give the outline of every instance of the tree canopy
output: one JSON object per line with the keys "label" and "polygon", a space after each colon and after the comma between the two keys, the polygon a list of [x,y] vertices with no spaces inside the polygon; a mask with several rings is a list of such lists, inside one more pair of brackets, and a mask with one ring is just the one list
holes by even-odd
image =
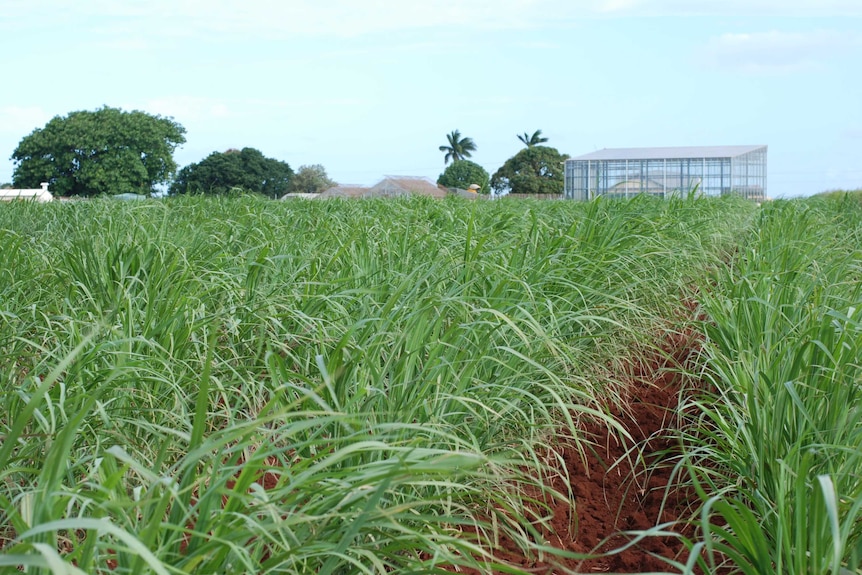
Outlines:
{"label": "tree canopy", "polygon": [[471,157],[471,152],[476,151],[476,145],[472,139],[468,137],[462,138],[459,130],[455,130],[447,135],[448,145],[444,145],[439,147],[440,152],[445,152],[444,160],[444,164],[448,164],[450,160],[455,161],[462,160]]}
{"label": "tree canopy", "polygon": [[522,135],[518,135],[518,139],[528,148],[536,146],[547,142],[549,138],[541,136],[543,130],[536,130],[531,136],[526,132]]}
{"label": "tree canopy", "polygon": [[514,156],[505,162],[503,166],[492,176],[490,184],[497,194],[508,192],[523,194],[563,194],[564,182],[564,161],[569,157],[554,148],[543,146],[532,146],[521,150]]}
{"label": "tree canopy", "polygon": [[319,164],[300,166],[291,179],[289,187],[290,192],[299,193],[320,193],[336,185],[334,181],[329,178],[324,167]]}
{"label": "tree canopy", "polygon": [[489,193],[489,174],[483,167],[469,160],[462,160],[455,161],[447,167],[437,180],[437,184],[451,188],[468,189],[470,185],[475,184],[480,186],[479,193]]}
{"label": "tree canopy", "polygon": [[13,185],[17,188],[37,188],[43,182],[48,182],[54,195],[76,196],[111,195],[126,193],[148,194],[154,191],[156,185],[167,183],[177,169],[172,155],[176,148],[185,142],[185,129],[173,120],[139,111],[126,112],[116,108],[104,107],[94,111],[75,111],[64,117],[56,116],[43,128],[35,130],[21,140],[11,157],[14,162]]}
{"label": "tree canopy", "polygon": [[230,149],[225,152],[214,152],[199,162],[186,166],[179,171],[170,189],[170,194],[224,194],[239,191],[258,193],[274,198],[282,195],[287,192],[294,172],[286,162],[266,157],[259,150],[247,147],[240,150]]}

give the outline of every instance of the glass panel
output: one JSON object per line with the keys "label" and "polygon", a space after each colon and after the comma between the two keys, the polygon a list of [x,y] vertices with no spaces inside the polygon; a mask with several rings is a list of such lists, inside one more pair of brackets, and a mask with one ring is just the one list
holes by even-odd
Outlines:
{"label": "glass panel", "polygon": [[565,178],[565,192],[567,199],[586,200],[599,195],[611,197],[629,197],[644,193],[665,197],[672,194],[687,194],[696,188],[699,195],[716,196],[738,193],[745,197],[760,201],[766,198],[766,168],[767,150],[765,147],[734,157],[604,160],[570,160],[566,163]]}

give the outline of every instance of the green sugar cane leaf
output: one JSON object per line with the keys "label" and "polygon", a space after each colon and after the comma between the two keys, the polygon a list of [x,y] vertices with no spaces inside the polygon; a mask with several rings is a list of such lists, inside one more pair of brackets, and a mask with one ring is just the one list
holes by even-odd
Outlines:
{"label": "green sugar cane leaf", "polygon": [[49,545],[42,543],[33,543],[32,545],[42,556],[45,559],[46,567],[50,569],[54,575],[64,574],[71,575],[86,575],[85,572],[73,565],[64,561],[55,548]]}
{"label": "green sugar cane leaf", "polygon": [[[38,569],[49,569],[52,575],[88,575],[74,566],[70,564],[63,562],[61,557],[49,546],[42,544],[33,544],[34,549],[38,545],[46,550],[36,549],[43,553],[42,555],[26,554],[14,554],[0,555],[0,567],[10,567],[14,568],[16,573],[19,569],[27,570],[31,568]],[[45,554],[54,553],[51,559],[47,558]]]}
{"label": "green sugar cane leaf", "polygon": [[820,475],[817,477],[824,501],[828,518],[832,542],[832,565],[831,569],[832,573],[840,573],[841,567],[842,553],[843,549],[839,517],[838,505],[834,483],[829,475]]}
{"label": "green sugar cane leaf", "polygon": [[136,538],[129,533],[115,525],[107,518],[100,519],[74,518],[52,521],[36,526],[21,534],[18,538],[23,541],[40,534],[54,532],[62,530],[75,530],[80,529],[108,533],[126,544],[128,549],[143,559],[152,570],[159,575],[171,575],[159,559]]}
{"label": "green sugar cane leaf", "polygon": [[46,393],[59,379],[66,370],[71,366],[81,353],[97,335],[95,330],[88,335],[52,369],[40,384],[23,409],[16,418],[9,433],[4,439],[0,448],[0,469],[6,469],[9,456],[17,444],[18,439],[30,420],[33,413],[42,401]]}

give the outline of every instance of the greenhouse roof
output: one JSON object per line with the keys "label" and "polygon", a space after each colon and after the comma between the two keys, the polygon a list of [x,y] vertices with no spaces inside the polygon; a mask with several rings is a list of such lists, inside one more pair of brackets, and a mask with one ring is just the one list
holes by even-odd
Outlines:
{"label": "greenhouse roof", "polygon": [[765,145],[739,145],[735,146],[709,146],[675,147],[627,148],[605,149],[569,159],[569,161],[594,160],[639,160],[662,159],[707,158],[723,158],[734,157],[754,151],[767,148]]}

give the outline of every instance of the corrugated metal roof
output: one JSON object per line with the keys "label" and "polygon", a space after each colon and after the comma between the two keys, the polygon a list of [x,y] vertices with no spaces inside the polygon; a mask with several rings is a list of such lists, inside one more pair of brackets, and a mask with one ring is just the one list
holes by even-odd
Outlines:
{"label": "corrugated metal roof", "polygon": [[426,178],[413,176],[385,176],[385,178],[370,188],[368,194],[374,196],[378,195],[407,194],[412,193],[422,195],[428,195],[439,198],[445,197],[447,194],[446,190],[442,189]]}
{"label": "corrugated metal roof", "polygon": [[330,188],[318,194],[320,198],[341,197],[347,197],[351,198],[355,197],[359,197],[368,192],[369,188],[367,187],[356,185],[346,185],[342,184]]}
{"label": "corrugated metal roof", "polygon": [[8,188],[0,189],[0,200],[29,199],[33,199],[40,202],[51,201],[53,198],[52,194],[44,187],[40,189],[16,189]]}
{"label": "corrugated metal roof", "polygon": [[735,146],[708,146],[674,147],[628,148],[605,149],[569,159],[568,161],[595,160],[641,160],[664,159],[703,158],[721,158],[734,157],[754,151],[768,148],[764,145],[739,145]]}

